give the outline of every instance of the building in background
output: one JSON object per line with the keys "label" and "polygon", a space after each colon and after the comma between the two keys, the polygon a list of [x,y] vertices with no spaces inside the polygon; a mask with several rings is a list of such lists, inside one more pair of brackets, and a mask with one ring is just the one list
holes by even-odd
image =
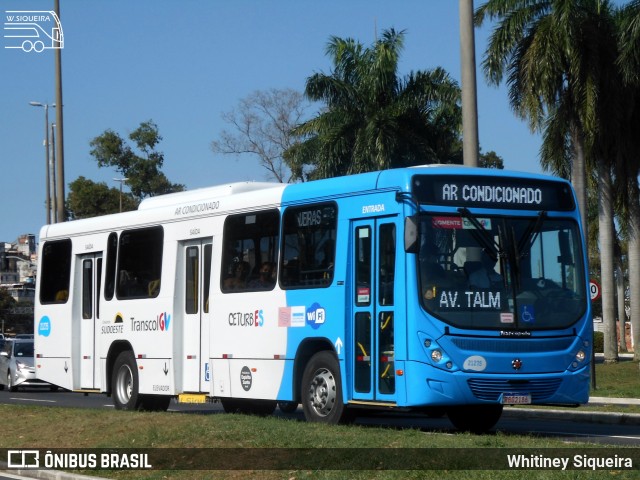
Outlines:
{"label": "building in background", "polygon": [[33,304],[35,293],[35,280],[37,272],[37,248],[34,234],[26,234],[21,236],[14,242],[0,242],[0,288],[5,288],[18,303],[30,302]]}

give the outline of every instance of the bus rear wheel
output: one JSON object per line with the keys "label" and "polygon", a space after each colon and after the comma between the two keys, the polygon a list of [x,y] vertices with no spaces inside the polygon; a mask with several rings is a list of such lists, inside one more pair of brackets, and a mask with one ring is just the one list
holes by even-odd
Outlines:
{"label": "bus rear wheel", "polygon": [[115,408],[119,410],[140,410],[142,406],[142,397],[138,392],[139,386],[138,379],[137,366],[134,355],[131,351],[124,351],[119,354],[115,362],[112,377],[112,392]]}
{"label": "bus rear wheel", "polygon": [[486,432],[494,426],[500,419],[503,409],[503,405],[462,405],[448,408],[447,414],[452,424],[459,430],[478,434]]}
{"label": "bus rear wheel", "polygon": [[317,353],[311,358],[304,371],[302,382],[301,398],[304,414],[307,421],[335,424],[351,420],[352,416],[343,401],[341,379],[338,360],[332,352],[322,351]]}

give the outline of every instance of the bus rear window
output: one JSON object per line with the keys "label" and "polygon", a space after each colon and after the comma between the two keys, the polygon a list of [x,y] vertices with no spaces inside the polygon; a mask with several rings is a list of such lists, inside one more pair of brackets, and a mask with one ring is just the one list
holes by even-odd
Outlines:
{"label": "bus rear window", "polygon": [[66,303],[69,296],[70,273],[71,267],[71,240],[67,240],[49,241],[44,244],[42,252],[42,270],[40,273],[40,303],[45,304],[53,304]]}

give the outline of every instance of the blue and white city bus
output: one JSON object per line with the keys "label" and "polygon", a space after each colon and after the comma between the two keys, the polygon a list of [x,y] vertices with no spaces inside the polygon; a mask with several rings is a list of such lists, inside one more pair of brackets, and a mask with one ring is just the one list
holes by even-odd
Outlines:
{"label": "blue and white city bus", "polygon": [[37,376],[72,391],[109,393],[118,409],[166,409],[172,397],[182,401],[220,401],[227,411],[270,413],[279,405],[302,405],[307,420],[338,423],[367,408],[393,411],[446,412],[456,428],[477,431],[489,430],[499,419],[504,405],[525,404],[577,405],[588,401],[592,333],[584,239],[573,190],[567,181],[540,175],[450,166],[430,166],[391,170],[296,184],[239,183],[150,198],[142,202],[137,211],[46,226],[41,230],[35,319]]}

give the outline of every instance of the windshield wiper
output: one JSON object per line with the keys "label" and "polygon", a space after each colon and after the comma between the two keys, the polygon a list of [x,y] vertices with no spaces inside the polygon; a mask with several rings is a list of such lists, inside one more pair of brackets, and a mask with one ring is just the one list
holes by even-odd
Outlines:
{"label": "windshield wiper", "polygon": [[525,254],[520,252],[529,252],[531,248],[535,242],[540,232],[542,224],[547,215],[547,211],[540,211],[535,221],[530,222],[527,228],[520,239],[517,245],[517,252],[518,258],[522,258]]}
{"label": "windshield wiper", "polygon": [[471,234],[478,243],[482,245],[485,251],[494,263],[495,262],[504,255],[500,245],[491,237],[487,231],[472,213],[465,207],[462,207],[457,210],[461,215],[470,221],[475,228],[469,230]]}

